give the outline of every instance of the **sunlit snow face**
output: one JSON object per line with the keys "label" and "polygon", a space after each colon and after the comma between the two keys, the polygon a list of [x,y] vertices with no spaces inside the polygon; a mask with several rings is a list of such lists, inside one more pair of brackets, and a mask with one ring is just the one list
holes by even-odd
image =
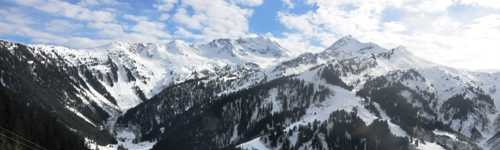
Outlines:
{"label": "sunlit snow face", "polygon": [[0,38],[19,42],[63,45],[75,48],[87,48],[105,45],[113,41],[125,41],[166,43],[174,39],[180,39],[188,42],[201,41],[209,41],[216,38],[235,38],[259,35],[268,37],[279,42],[282,46],[293,51],[293,55],[305,52],[317,52],[326,48],[339,38],[349,34],[362,41],[370,41],[387,48],[391,48],[402,45],[417,55],[432,61],[455,67],[477,70],[494,69],[500,70],[500,52],[496,43],[500,38],[500,7],[497,0],[424,0],[420,1],[410,0],[307,0],[213,0],[209,2],[200,0],[162,0],[149,2],[128,0],[121,1],[83,0],[70,1],[50,0],[8,0],[0,2],[0,15],[6,17],[0,18]]}

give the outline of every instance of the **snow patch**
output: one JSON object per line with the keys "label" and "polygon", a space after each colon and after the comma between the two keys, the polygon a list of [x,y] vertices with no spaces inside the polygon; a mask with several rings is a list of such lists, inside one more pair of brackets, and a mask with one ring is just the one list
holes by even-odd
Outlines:
{"label": "snow patch", "polygon": [[387,120],[389,127],[390,130],[393,135],[401,137],[405,137],[409,135],[398,125],[392,122],[390,118],[386,113],[385,111],[381,109],[380,105],[377,103],[375,102],[373,103],[378,112],[380,112],[381,119],[386,120]]}
{"label": "snow patch", "polygon": [[3,86],[7,86],[4,81],[2,77],[0,77],[0,84]]}
{"label": "snow patch", "polygon": [[260,137],[256,138],[247,142],[241,144],[236,147],[246,150],[267,150],[271,149],[267,147],[267,145],[260,140]]}
{"label": "snow patch", "polygon": [[236,125],[235,127],[234,125],[232,137],[230,139],[230,143],[234,142],[234,141],[238,140],[238,125]]}
{"label": "snow patch", "polygon": [[68,106],[65,106],[65,108],[72,112],[79,117],[83,119],[87,122],[94,126],[95,127],[97,127],[96,124],[89,119],[85,116],[82,114],[77,110]]}
{"label": "snow patch", "polygon": [[11,54],[15,54],[15,49],[18,48],[18,45],[14,43],[8,42],[7,45],[5,45],[7,49]]}
{"label": "snow patch", "polygon": [[151,141],[147,141],[139,142],[137,143],[133,141],[135,138],[135,134],[131,132],[126,131],[122,131],[118,133],[117,134],[116,138],[117,136],[118,143],[116,144],[102,145],[95,144],[97,143],[91,140],[92,139],[85,138],[85,142],[91,150],[116,150],[120,147],[122,147],[129,150],[149,150],[153,148],[153,147],[156,143],[156,141],[150,142]]}
{"label": "snow patch", "polygon": [[318,104],[314,104],[306,110],[306,114],[302,118],[301,120],[292,124],[288,126],[286,130],[290,130],[294,128],[293,127],[301,125],[306,125],[307,123],[311,123],[316,120],[322,122],[328,119],[331,113],[340,110],[344,110],[350,112],[355,110],[360,118],[367,124],[369,124],[374,121],[377,117],[371,113],[362,106],[362,99],[356,96],[352,92],[337,86],[330,86],[330,90],[334,91],[334,96],[331,96],[322,102]]}
{"label": "snow patch", "polygon": [[454,140],[458,140],[457,136],[454,134],[444,131],[438,130],[437,129],[432,132],[437,135],[446,136]]}
{"label": "snow patch", "polygon": [[262,104],[263,106],[268,105],[270,104],[272,108],[271,110],[271,114],[273,114],[278,113],[282,111],[282,105],[280,101],[280,100],[277,99],[278,93],[278,89],[276,88],[274,88],[269,91],[269,95],[264,101]]}
{"label": "snow patch", "polygon": [[431,142],[425,141],[425,143],[421,143],[423,142],[419,143],[419,144],[417,148],[417,150],[446,150],[446,149],[439,145],[439,144]]}

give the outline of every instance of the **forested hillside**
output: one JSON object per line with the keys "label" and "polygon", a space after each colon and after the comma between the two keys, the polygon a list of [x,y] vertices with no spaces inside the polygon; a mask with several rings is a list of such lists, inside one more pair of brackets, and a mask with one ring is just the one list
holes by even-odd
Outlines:
{"label": "forested hillside", "polygon": [[68,128],[60,124],[57,118],[49,112],[45,111],[35,104],[24,101],[26,100],[16,98],[15,94],[7,90],[3,87],[0,87],[0,149],[3,150],[84,150],[88,149],[85,144],[82,138]]}

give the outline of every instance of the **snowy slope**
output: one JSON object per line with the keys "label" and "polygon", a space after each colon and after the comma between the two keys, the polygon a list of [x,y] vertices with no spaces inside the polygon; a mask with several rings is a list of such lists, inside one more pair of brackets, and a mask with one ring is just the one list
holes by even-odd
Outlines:
{"label": "snowy slope", "polygon": [[[457,95],[465,95],[466,98],[474,99],[478,99],[485,91],[481,89],[479,83],[482,81],[476,77],[473,73],[430,63],[413,55],[403,48],[397,48],[389,50],[385,50],[371,44],[359,43],[355,40],[350,39],[351,43],[340,46],[333,45],[329,50],[339,55],[341,58],[354,60],[354,66],[361,66],[354,68],[351,62],[346,63],[339,60],[341,67],[344,73],[342,79],[348,84],[354,87],[354,91],[362,88],[367,81],[378,77],[385,76],[390,81],[395,82],[399,82],[405,86],[419,93],[430,93],[435,97],[426,97],[430,102],[434,103],[433,107],[441,120],[447,123],[451,123],[451,128],[470,137],[472,136],[471,130],[478,125],[488,126],[488,122],[483,120],[484,117],[492,114],[495,110],[488,106],[478,109],[476,113],[468,115],[471,116],[464,120],[446,119],[446,114],[443,110],[443,104],[449,102],[449,99]],[[399,71],[408,72],[414,71],[417,74],[414,79],[407,79],[402,75],[395,75],[394,78],[389,75]],[[479,128],[484,132],[490,132],[488,128]],[[346,53],[343,48],[351,50]],[[345,69],[346,64],[351,68]],[[407,99],[411,102],[411,96]]]}
{"label": "snowy slope", "polygon": [[261,37],[257,37],[253,38],[227,39],[217,39],[210,42],[202,44],[197,43],[192,46],[200,50],[200,55],[201,55],[207,58],[212,58],[225,63],[230,64],[242,64],[246,62],[251,62],[259,65],[260,67],[265,68],[275,65],[279,62],[289,59],[291,56],[290,52],[276,43],[268,39]]}
{"label": "snowy slope", "polygon": [[[260,47],[255,45],[256,50],[242,51],[245,46],[241,41],[224,39],[215,40],[207,44],[193,44],[198,51],[192,52],[199,55],[212,57],[225,63],[232,63],[244,61],[251,62],[261,62],[259,66],[269,66],[241,76],[237,75],[240,69],[229,70],[229,75],[209,76],[210,78],[200,82],[218,85],[229,85],[215,91],[217,95],[237,93],[243,89],[255,87],[283,77],[296,75],[292,78],[314,85],[318,89],[325,87],[334,93],[321,102],[312,104],[304,110],[305,114],[293,122],[288,122],[287,129],[317,121],[324,122],[334,111],[343,110],[349,112],[356,110],[359,116],[367,125],[376,120],[386,120],[392,134],[399,137],[411,136],[409,128],[405,123],[398,119],[400,114],[394,113],[388,105],[382,101],[372,101],[372,95],[365,95],[360,91],[375,91],[386,88],[391,88],[395,85],[401,86],[398,91],[388,91],[394,97],[401,97],[402,104],[408,103],[417,112],[422,112],[423,118],[446,124],[448,132],[469,138],[456,140],[447,136],[439,137],[440,144],[445,143],[449,147],[458,145],[465,148],[474,148],[478,141],[476,130],[482,135],[478,140],[487,139],[492,136],[492,120],[497,111],[488,98],[484,97],[485,91],[491,91],[485,94],[496,94],[492,87],[491,77],[481,77],[477,73],[459,70],[435,64],[417,57],[403,47],[388,49],[383,48],[373,43],[363,43],[349,36],[342,38],[324,51],[319,53],[307,53],[281,63],[274,64],[270,62],[254,59],[254,56],[273,59],[276,54],[271,46]],[[168,111],[175,110],[174,114],[189,113],[191,108],[197,105],[209,105],[202,101],[196,100],[183,100],[176,103],[174,97],[164,95],[156,98],[154,103],[142,105],[130,115],[132,122],[145,125],[144,131],[148,138],[152,138],[150,131],[161,130],[161,134],[166,128],[160,127],[170,123],[164,121],[175,117]],[[254,110],[249,118],[250,123],[262,119],[263,115],[258,110],[269,111],[270,115],[283,113],[285,104],[280,93],[289,90],[285,88],[284,90],[270,89],[267,96],[254,108],[243,108]],[[229,141],[233,144],[243,138],[238,125],[227,128],[229,133],[221,134],[217,142]],[[252,141],[242,142],[240,146],[248,148],[254,145],[261,148],[266,147],[272,149],[259,137],[254,137]],[[438,136],[433,131],[422,131],[421,135],[426,141],[430,140],[429,136]],[[471,103],[472,107],[462,108],[456,105],[456,101]],[[431,145],[420,145],[419,149],[427,147],[436,147],[435,143],[427,142]],[[234,109],[239,112],[242,108],[232,108],[228,106],[223,109]],[[293,91],[289,91],[289,95],[298,94]],[[267,49],[269,53],[262,53],[263,49]],[[173,106],[182,105],[179,109]],[[478,124],[481,128],[474,128]],[[235,81],[230,84],[226,81]],[[182,86],[193,86],[186,84]],[[217,98],[206,98],[212,100]],[[295,141],[292,136],[290,140]],[[142,112],[147,114],[137,114]]]}
{"label": "snowy slope", "polygon": [[[363,120],[365,124],[370,124],[375,120],[388,120],[390,132],[394,135],[404,137],[409,135],[397,125],[391,122],[390,123],[390,118],[382,117],[377,116],[365,108],[365,104],[363,98],[356,95],[355,91],[351,91],[343,87],[327,82],[322,74],[324,67],[316,67],[314,68],[303,72],[296,75],[294,78],[298,79],[319,87],[326,87],[328,90],[334,92],[325,99],[325,100],[318,103],[311,104],[305,111],[305,114],[298,120],[289,124],[284,129],[284,133],[292,132],[293,134],[288,139],[291,143],[293,145],[297,144],[297,135],[292,130],[300,126],[305,126],[317,121],[322,122],[327,121],[332,113],[341,110],[349,112],[355,111],[359,118]],[[256,149],[281,149],[278,147],[273,147],[264,142],[262,138],[259,137],[240,144],[237,147],[247,150]],[[275,107],[277,100],[273,100],[272,112],[276,113],[284,111],[280,109],[275,111]],[[298,149],[307,149],[307,147],[311,145],[306,145]],[[276,95],[270,95],[270,98],[276,99]],[[284,106],[280,106],[277,108],[286,107]]]}
{"label": "snowy slope", "polygon": [[[416,149],[439,149],[455,146],[474,148],[476,144],[485,149],[496,149],[500,142],[500,79],[500,73],[484,73],[465,71],[435,64],[417,57],[403,47],[387,49],[372,43],[365,43],[357,40],[350,35],[340,39],[320,53],[306,53],[296,57],[292,56],[290,52],[271,40],[263,38],[218,39],[205,43],[195,42],[191,44],[179,40],[175,40],[165,44],[116,42],[100,48],[85,50],[78,50],[55,46],[39,45],[29,46],[32,53],[39,57],[56,58],[66,63],[58,64],[78,68],[78,75],[70,78],[83,78],[84,84],[74,86],[81,91],[76,94],[84,105],[95,103],[110,115],[107,127],[114,128],[114,122],[120,114],[133,108],[138,114],[130,114],[145,133],[117,132],[122,139],[119,143],[135,149],[142,144],[149,148],[153,146],[154,142],[143,141],[134,145],[132,141],[142,139],[142,134],[147,134],[149,139],[159,139],[159,135],[168,129],[160,127],[172,124],[164,120],[175,118],[180,114],[189,113],[191,108],[201,108],[212,104],[212,100],[264,85],[271,86],[269,82],[286,77],[300,82],[293,84],[295,81],[270,89],[257,89],[264,91],[258,96],[265,97],[253,108],[240,108],[232,106],[224,106],[223,110],[239,111],[243,110],[253,112],[247,121],[254,122],[269,114],[279,114],[287,111],[283,98],[283,93],[290,95],[301,95],[291,85],[302,85],[313,86],[314,92],[320,93],[320,89],[334,92],[321,101],[310,100],[312,104],[299,103],[304,112],[299,118],[290,118],[286,123],[285,131],[317,121],[326,122],[332,113],[341,110],[348,112],[356,111],[359,118],[367,125],[378,120],[386,120],[389,127],[390,133],[398,137],[417,136],[425,141],[430,141],[431,137],[438,137],[435,141],[420,145]],[[242,141],[243,135],[238,123],[220,134],[216,142],[236,144],[243,148],[271,148],[263,139],[267,133]],[[418,123],[436,122],[443,125],[431,130],[421,129],[419,134],[413,135],[410,130],[411,124],[400,120],[406,112],[412,117],[417,116],[424,121]],[[79,105],[67,105],[66,109],[96,127],[102,124],[86,115]],[[7,51],[14,54],[15,44],[5,44]],[[409,110],[393,111],[400,105],[407,105]],[[27,64],[37,64],[37,60],[22,60]],[[173,97],[178,92],[195,95]],[[152,98],[154,102],[136,106]],[[95,80],[104,87],[104,91],[96,85]],[[295,141],[296,135],[291,135],[288,140]],[[193,82],[183,83],[191,79],[201,79]],[[233,124],[239,120],[225,120]],[[235,115],[224,119],[233,118],[242,119]],[[4,79],[0,77],[0,84],[4,85]],[[391,100],[398,103],[384,103]],[[206,100],[199,96],[207,96]]]}
{"label": "snowy slope", "polygon": [[[305,54],[276,66],[270,74],[276,76],[298,74],[300,78],[315,82],[321,82],[319,78],[313,79],[310,72],[318,69],[309,69],[326,64],[339,71],[341,80],[353,88],[351,92],[355,93],[363,89],[369,88],[365,84],[380,77],[389,81],[386,85],[400,84],[413,92],[404,91],[400,93],[408,102],[418,108],[429,107],[437,116],[436,118],[446,124],[452,129],[470,138],[477,136],[474,130],[478,129],[482,137],[475,143],[481,145],[498,131],[499,124],[496,120],[498,113],[499,96],[496,87],[500,86],[499,74],[479,73],[455,69],[435,64],[417,57],[403,47],[399,47],[391,49],[386,49],[372,43],[364,43],[346,35],[324,51],[316,54]],[[474,106],[465,118],[450,118],[449,115],[457,115],[461,112],[465,112],[464,108],[452,106],[455,101],[454,97],[463,95],[466,101],[470,101]],[[312,117],[321,120],[321,114],[335,110],[340,103],[320,104],[321,107],[311,109],[319,115]],[[396,123],[389,122],[394,135],[408,136]],[[381,114],[382,119],[391,120],[379,105],[378,110]],[[415,92],[428,101],[419,102],[414,100]],[[417,149],[434,148],[435,143],[429,143]],[[305,117],[304,123],[311,122],[311,117]],[[360,113],[362,118],[370,117],[364,113]],[[494,105],[487,98],[492,97]],[[361,98],[344,98],[353,100]],[[350,105],[343,101],[342,105]],[[431,118],[430,114],[423,116]],[[490,149],[487,145],[482,148]],[[255,139],[250,143],[256,143]]]}
{"label": "snowy slope", "polygon": [[[159,77],[154,77],[157,84],[151,90],[158,89],[172,83],[177,83],[190,78],[192,71],[206,72],[200,76],[209,76],[214,69],[226,65],[253,63],[263,68],[263,72],[256,71],[262,75],[254,75],[255,81],[270,80],[294,74],[299,74],[297,78],[321,86],[326,86],[336,94],[320,104],[314,105],[306,110],[306,113],[302,120],[292,124],[289,129],[296,125],[311,123],[315,120],[322,121],[326,120],[330,113],[339,110],[351,111],[355,108],[366,124],[370,124],[374,119],[382,119],[388,121],[392,133],[399,136],[408,136],[409,134],[390,118],[395,114],[389,114],[378,103],[374,104],[380,113],[380,117],[371,113],[361,104],[365,100],[357,95],[358,91],[368,88],[365,83],[381,78],[388,79],[387,85],[394,84],[400,84],[409,90],[400,93],[410,104],[419,109],[430,108],[431,113],[423,116],[429,118],[436,118],[449,126],[453,130],[471,138],[476,135],[472,132],[477,125],[483,126],[479,130],[483,140],[494,135],[495,131],[493,121],[497,115],[498,109],[493,109],[488,102],[474,101],[479,98],[486,92],[490,92],[497,105],[498,93],[494,90],[497,86],[498,80],[484,74],[464,71],[435,64],[417,57],[403,47],[398,47],[391,49],[385,49],[373,43],[363,43],[347,35],[322,52],[313,54],[304,54],[293,59],[278,63],[289,58],[288,53],[277,44],[263,38],[233,39],[219,39],[206,43],[189,45],[180,41],[174,41],[165,46],[154,44],[133,44],[124,49],[132,49],[134,54],[143,59],[133,58],[138,62],[155,61],[146,66],[157,66],[166,70],[162,72],[157,69],[153,69]],[[340,80],[353,89],[346,89],[346,87],[330,86],[317,75],[324,67],[330,67],[339,73]],[[466,118],[451,118],[447,116],[459,114],[461,108],[455,107],[450,99],[457,96],[463,95],[466,100],[471,100],[476,107],[468,113]],[[279,105],[270,90],[271,95],[265,105],[269,104],[273,106],[272,113],[280,113]],[[256,83],[242,84],[232,87],[230,91],[237,91]],[[414,101],[415,94],[424,97],[425,101]],[[166,72],[174,72],[174,77],[165,75]],[[338,99],[347,99],[341,103]]]}
{"label": "snowy slope", "polygon": [[179,83],[188,79],[205,76],[214,72],[214,69],[230,65],[234,66],[239,64],[252,63],[264,68],[289,58],[288,51],[272,41],[261,37],[256,38],[224,39],[217,39],[207,43],[192,45],[179,40],[175,40],[165,44],[115,42],[106,46],[94,49],[84,50],[71,49],[63,47],[43,45],[31,45],[37,51],[50,51],[53,57],[60,56],[67,60],[67,63],[76,66],[82,65],[89,66],[95,76],[105,76],[109,74],[116,77],[110,79],[105,77],[100,80],[112,96],[119,100],[117,103],[119,109],[123,112],[133,107],[156,94],[168,85]]}
{"label": "snowy slope", "polygon": [[[37,78],[37,72],[42,71],[39,66],[55,65],[51,69],[57,70],[72,82],[66,84],[71,87],[68,91],[61,91],[60,101],[66,110],[98,130],[105,128],[113,130],[114,122],[119,115],[157,94],[165,87],[191,79],[200,78],[215,74],[219,74],[225,67],[236,68],[241,65],[259,68],[269,67],[275,63],[289,58],[288,51],[274,42],[264,38],[257,38],[221,39],[206,43],[199,43],[192,45],[179,40],[175,40],[164,44],[116,42],[109,45],[93,49],[73,49],[64,47],[48,45],[23,45],[3,40],[0,46],[13,56],[19,55],[24,67],[28,66],[33,72],[30,76],[36,80],[46,80],[39,83],[43,85],[45,81],[51,81],[56,83],[63,82],[63,79],[51,78],[50,74],[44,78]],[[0,76],[1,84],[9,87],[12,81],[7,80],[2,69]],[[28,51],[22,54],[35,58],[24,58],[18,50],[20,46]],[[228,43],[212,44],[218,41],[231,41]],[[100,115],[99,119],[95,119],[96,113]],[[224,47],[233,47],[228,50]]]}

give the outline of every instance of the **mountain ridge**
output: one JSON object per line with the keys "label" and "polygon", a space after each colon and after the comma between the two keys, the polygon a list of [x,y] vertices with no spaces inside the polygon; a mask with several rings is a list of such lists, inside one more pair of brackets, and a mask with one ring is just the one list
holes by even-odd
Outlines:
{"label": "mountain ridge", "polygon": [[[199,144],[215,148],[227,148],[231,147],[250,148],[256,144],[270,148],[301,148],[314,147],[331,148],[330,142],[315,137],[328,132],[312,130],[319,134],[310,138],[297,141],[294,134],[305,134],[309,124],[318,122],[323,125],[331,125],[329,118],[346,118],[344,112],[356,113],[353,119],[361,119],[367,128],[387,128],[386,134],[396,141],[409,142],[407,146],[419,149],[419,145],[396,137],[416,138],[447,149],[458,146],[464,149],[494,148],[500,141],[495,135],[500,132],[499,114],[500,94],[497,89],[500,85],[499,74],[466,71],[432,63],[414,55],[403,47],[385,49],[373,43],[362,43],[350,35],[340,39],[322,52],[304,54],[294,57],[287,54],[287,50],[267,39],[259,38],[213,40],[205,44],[188,44],[182,41],[173,41],[166,44],[128,43],[117,42],[105,48],[85,51],[78,51],[62,47],[37,45],[31,47],[0,40],[1,51],[6,53],[0,61],[8,63],[15,62],[15,66],[3,66],[0,79],[2,85],[11,85],[15,80],[15,74],[4,74],[17,68],[25,68],[35,83],[43,85],[42,80],[62,80],[36,74],[45,74],[43,66],[51,65],[71,82],[60,84],[80,90],[66,92],[77,96],[73,105],[61,104],[63,108],[97,128],[103,128],[117,139],[117,143],[100,141],[98,145],[104,145],[133,147],[139,145],[145,148],[160,149],[170,147],[174,139],[165,133],[177,133],[176,128],[186,129],[186,139],[204,139],[191,133],[200,130],[215,138]],[[204,126],[194,126],[206,117],[219,120],[213,124],[225,123],[222,127]],[[372,131],[358,135],[371,139]],[[104,110],[100,113],[88,112],[87,108]],[[101,120],[92,119],[95,114],[104,115]],[[458,142],[447,134],[460,135]],[[422,133],[416,134],[413,130],[418,124],[424,127],[416,127]],[[325,146],[317,145],[313,141],[327,142]],[[274,136],[273,132],[284,132],[292,135],[282,134]],[[276,120],[280,124],[274,124],[269,120]],[[194,128],[182,128],[183,124]],[[289,129],[299,127],[300,131]],[[270,130],[264,126],[274,126]],[[294,89],[305,93],[296,93]],[[324,98],[309,97],[313,95]],[[396,143],[385,143],[392,146]],[[304,102],[299,97],[305,97]]]}
{"label": "mountain ridge", "polygon": [[[328,49],[322,52],[314,54],[305,54],[301,55],[297,58],[284,62],[269,72],[263,71],[271,78],[263,78],[264,82],[289,76],[300,75],[315,70],[324,70],[328,68],[334,72],[322,77],[308,81],[315,82],[324,78],[326,82],[337,83],[339,82],[343,84],[336,84],[346,89],[351,89],[356,93],[356,97],[367,98],[373,97],[359,92],[372,88],[376,88],[383,85],[372,84],[371,82],[379,82],[378,79],[383,79],[390,85],[392,81],[403,89],[407,89],[418,95],[424,96],[429,93],[438,94],[436,98],[428,97],[424,100],[420,102],[403,102],[409,99],[405,97],[396,101],[402,101],[401,104],[413,103],[417,109],[428,109],[432,114],[439,113],[436,117],[440,118],[442,122],[454,124],[450,128],[456,132],[461,132],[469,137],[477,136],[470,134],[471,130],[479,130],[485,134],[490,134],[489,127],[480,129],[470,128],[475,123],[469,124],[456,123],[461,121],[460,118],[451,119],[443,119],[443,114],[448,113],[452,115],[456,115],[454,111],[448,112],[443,112],[442,106],[451,109],[462,110],[456,105],[452,104],[455,100],[447,99],[456,94],[460,95],[460,92],[470,93],[479,96],[485,92],[483,91],[468,90],[469,87],[476,88],[482,88],[474,78],[468,78],[473,73],[430,63],[413,55],[409,55],[408,51],[400,47],[390,50],[381,48],[371,43],[365,44],[349,37],[339,40],[339,43],[346,43],[342,40],[349,39],[348,44],[335,44],[333,51],[342,48],[356,52],[363,49],[363,53],[340,53],[332,52],[332,49]],[[474,108],[479,112],[471,112],[476,118],[475,122],[481,124],[486,127],[492,125],[487,122],[482,122],[482,118],[486,118],[489,114],[493,114],[491,110],[493,103],[490,98],[486,108]],[[389,120],[397,119],[395,122],[389,122],[389,126],[398,126],[399,122],[397,117],[393,118],[395,114],[391,114],[384,119]],[[450,78],[456,80],[456,86],[461,88],[455,89],[447,85]],[[385,103],[382,108],[378,108],[370,104],[368,108],[373,107],[377,108],[369,111],[379,112],[384,109],[394,109],[386,107]],[[428,106],[426,101],[435,101],[433,105]],[[467,98],[463,101],[469,101],[476,105],[474,101]],[[472,142],[468,141],[472,146],[467,148],[472,148],[476,147]],[[438,84],[437,90],[433,88],[434,84]],[[487,139],[489,135],[486,135],[480,139]],[[388,91],[388,94],[399,94]],[[337,76],[337,78],[329,79],[327,78]],[[443,101],[449,102],[443,106]],[[441,130],[450,130],[443,127]],[[311,74],[314,76],[321,72]],[[366,52],[366,51],[374,50],[374,52]],[[358,45],[348,45],[353,43]],[[399,80],[406,81],[400,83]],[[462,80],[467,81],[462,84]],[[371,85],[366,88],[366,84]],[[429,134],[433,135],[432,130]],[[424,105],[424,108],[418,105]],[[486,113],[481,111],[485,109]],[[409,132],[406,126],[406,132]],[[438,76],[442,74],[445,76]],[[448,92],[452,94],[445,94]],[[140,112],[134,112],[140,114]]]}

